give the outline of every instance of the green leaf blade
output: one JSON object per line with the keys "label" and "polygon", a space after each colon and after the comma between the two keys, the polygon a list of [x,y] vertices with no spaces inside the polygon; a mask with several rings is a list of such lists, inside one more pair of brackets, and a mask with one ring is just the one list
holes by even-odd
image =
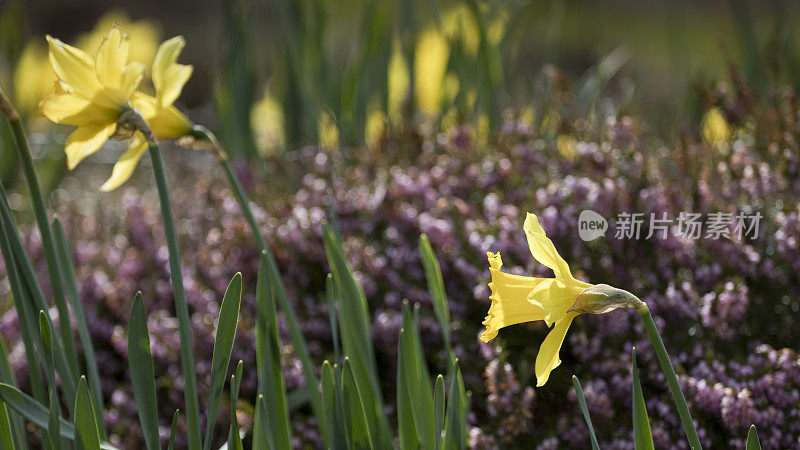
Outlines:
{"label": "green leaf blade", "polygon": [[590,434],[590,441],[593,450],[599,450],[599,446],[591,419],[581,385],[577,377],[574,374],[572,378],[573,385],[582,413]]}
{"label": "green leaf blade", "polygon": [[212,356],[212,367],[211,372],[209,402],[207,412],[207,419],[204,442],[204,449],[209,450],[211,446],[211,441],[224,385],[234,343],[238,321],[241,301],[242,283],[241,273],[236,273],[232,279],[225,292],[220,309],[218,324]]}
{"label": "green leaf blade", "polygon": [[421,234],[419,242],[419,250],[435,314],[439,322],[443,337],[446,349],[452,354],[452,350],[450,336],[450,314],[445,291],[443,278],[438,260],[434,252],[427,235]]}
{"label": "green leaf blade", "polygon": [[152,450],[160,449],[160,444],[158,428],[158,413],[154,366],[152,358],[146,316],[141,292],[137,292],[132,303],[129,319],[128,340],[128,361],[132,388],[147,449]]}
{"label": "green leaf blade", "polygon": [[755,425],[751,425],[749,429],[746,444],[746,450],[761,450],[760,440],[759,439]]}
{"label": "green leaf blade", "polygon": [[437,450],[441,447],[441,443],[443,428],[445,417],[445,387],[444,378],[441,374],[437,376],[434,389],[434,413],[435,444],[434,448]]}
{"label": "green leaf blade", "polygon": [[642,390],[636,360],[635,347],[632,351],[633,394],[633,417],[634,443],[636,450],[653,450],[654,446],[651,432],[650,425]]}
{"label": "green leaf blade", "polygon": [[275,288],[269,284],[268,277],[266,256],[262,255],[257,282],[257,314],[256,323],[257,353],[259,368],[259,394],[264,396],[266,403],[271,406],[266,410],[270,417],[270,432],[277,448],[291,448],[291,427],[289,421],[288,399],[281,364],[279,326],[277,319],[273,295]]}
{"label": "green leaf blade", "polygon": [[97,429],[92,406],[85,377],[81,377],[78,384],[74,410],[75,412],[75,433],[76,447],[85,450],[100,450],[100,441],[99,430]]}

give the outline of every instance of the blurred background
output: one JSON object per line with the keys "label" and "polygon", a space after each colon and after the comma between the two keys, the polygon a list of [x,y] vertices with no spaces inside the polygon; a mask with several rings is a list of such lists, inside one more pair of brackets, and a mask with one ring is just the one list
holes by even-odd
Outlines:
{"label": "blurred background", "polygon": [[[442,265],[454,321],[453,339],[472,395],[471,446],[478,448],[589,448],[589,443],[568,376],[580,376],[602,448],[630,448],[630,348],[636,345],[657,448],[686,448],[657,364],[635,318],[623,313],[577,320],[560,356],[563,362],[544,389],[533,389],[533,360],[546,331],[542,324],[513,326],[487,346],[476,340],[489,303],[486,251],[502,251],[509,271],[550,276],[530,259],[521,226],[526,210],[538,213],[546,230],[580,279],[626,287],[648,301],[676,364],[705,446],[743,449],[748,424],[755,422],[765,448],[800,448],[799,276],[800,115],[797,88],[800,83],[799,5],[789,0],[755,1],[435,1],[217,0],[176,1],[0,0],[0,81],[25,117],[41,180],[73,243],[81,290],[98,348],[112,440],[131,449],[141,445],[125,367],[124,329],[133,293],[142,290],[150,313],[164,427],[181,403],[179,365],[163,237],[152,232],[160,223],[148,160],[125,186],[109,194],[97,192],[124,147],[114,142],[68,173],[62,149],[69,130],[38,116],[38,101],[53,90],[44,37],[47,33],[92,52],[115,21],[132,36],[133,58],[149,66],[159,42],[181,33],[188,42],[179,60],[196,68],[177,104],[193,120],[214,130],[231,153],[258,209],[259,220],[282,270],[317,363],[330,354],[332,345],[324,294],[325,259],[318,224],[333,211],[339,218],[346,249],[369,298],[376,347],[387,399],[393,398],[400,302],[405,298],[422,305],[421,325],[433,372],[445,366],[416,248],[420,232],[428,233]],[[166,152],[195,328],[199,381],[209,372],[216,304],[233,272],[243,270],[246,308],[252,309],[257,252],[220,171],[211,156],[171,144]],[[611,219],[620,213],[759,212],[765,217],[755,240],[578,240],[577,216],[588,207]],[[32,222],[6,123],[0,124],[0,175],[21,224]],[[0,329],[22,379],[25,366],[8,291],[6,281],[0,282]],[[320,445],[304,399],[293,397],[292,420],[297,448]],[[253,326],[243,319],[233,357],[254,368]],[[290,345],[282,361],[289,391],[304,383]],[[44,271],[38,235],[30,226],[24,232],[29,251]],[[254,371],[242,384],[242,398],[252,398],[256,381]],[[239,406],[245,424],[252,404]]]}
{"label": "blurred background", "polygon": [[440,128],[467,122],[478,125],[483,133],[495,132],[504,111],[535,114],[556,90],[567,88],[574,92],[567,102],[587,111],[603,107],[602,94],[614,94],[619,112],[646,112],[649,126],[663,134],[699,122],[705,106],[695,88],[725,75],[732,62],[762,91],[770,80],[793,81],[800,79],[797,45],[793,27],[800,15],[796,3],[784,0],[761,1],[734,0],[705,2],[612,0],[603,2],[557,0],[536,2],[517,0],[472,2],[397,0],[376,3],[353,0],[335,1],[260,2],[249,0],[159,2],[3,0],[1,79],[16,91],[20,108],[35,115],[37,102],[47,91],[44,34],[49,34],[82,47],[94,47],[112,22],[135,26],[130,32],[140,43],[137,57],[149,64],[158,41],[181,33],[189,43],[181,58],[196,69],[181,99],[184,107],[216,123],[231,151],[248,158],[315,142],[334,127],[340,145],[351,146],[378,141],[383,125],[403,117],[418,122],[423,119]]}

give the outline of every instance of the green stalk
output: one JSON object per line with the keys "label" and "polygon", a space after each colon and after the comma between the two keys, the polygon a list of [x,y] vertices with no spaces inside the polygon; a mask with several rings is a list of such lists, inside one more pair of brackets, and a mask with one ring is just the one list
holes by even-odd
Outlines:
{"label": "green stalk", "polygon": [[179,328],[182,370],[184,378],[184,392],[186,407],[186,417],[188,428],[189,449],[198,450],[202,447],[200,434],[199,407],[196,384],[195,365],[193,356],[191,323],[185,295],[182,276],[180,252],[176,235],[163,162],[159,146],[156,140],[152,136],[149,140],[149,153],[152,161],[160,202],[169,254],[169,264],[173,287],[175,305]]}
{"label": "green stalk", "polygon": [[677,376],[663,342],[647,306],[645,305],[637,309],[649,338],[656,352],[659,361],[666,378],[675,403],[686,435],[692,449],[697,450],[701,450],[702,448],[698,435],[684,396],[680,387]]}
{"label": "green stalk", "polygon": [[80,370],[78,364],[77,353],[72,333],[68,309],[63,291],[61,269],[56,255],[56,251],[44,200],[33,163],[24,128],[19,114],[9,100],[4,91],[0,87],[0,109],[7,118],[15,141],[19,160],[25,176],[33,207],[34,216],[41,235],[48,273],[55,303],[59,313],[59,331],[71,373],[70,377],[75,379]]}

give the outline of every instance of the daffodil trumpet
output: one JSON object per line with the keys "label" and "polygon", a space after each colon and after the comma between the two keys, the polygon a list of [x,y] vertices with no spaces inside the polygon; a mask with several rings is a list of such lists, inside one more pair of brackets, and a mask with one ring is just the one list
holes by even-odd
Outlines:
{"label": "daffodil trumpet", "polygon": [[547,236],[536,215],[529,213],[523,225],[530,251],[535,260],[553,270],[555,278],[538,278],[511,274],[501,271],[502,261],[499,253],[487,252],[490,268],[491,280],[489,284],[491,305],[483,323],[486,328],[480,338],[485,343],[496,337],[499,330],[507,326],[528,322],[543,321],[551,329],[541,345],[535,361],[535,372],[538,386],[543,386],[548,380],[553,369],[560,365],[559,353],[567,332],[574,318],[581,314],[603,314],[622,308],[636,309],[639,314],[665,374],[688,439],[692,448],[701,449],[699,439],[674,369],[646,304],[630,292],[605,284],[590,284],[574,278],[567,263],[558,253],[553,243]]}

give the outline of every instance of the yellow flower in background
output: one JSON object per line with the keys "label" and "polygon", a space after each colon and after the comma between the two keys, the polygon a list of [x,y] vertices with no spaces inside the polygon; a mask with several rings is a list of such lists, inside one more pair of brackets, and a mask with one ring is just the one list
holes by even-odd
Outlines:
{"label": "yellow flower in background", "polygon": [[320,115],[317,126],[318,136],[318,140],[321,147],[330,150],[338,149],[340,145],[339,129],[333,116],[328,111],[323,111]]}
{"label": "yellow flower in background", "polygon": [[432,116],[439,114],[443,99],[443,85],[450,53],[450,47],[446,36],[437,29],[428,29],[420,34],[417,39],[414,65],[415,93],[415,100],[421,111],[426,114]]}
{"label": "yellow flower in background", "polygon": [[39,39],[28,43],[24,48],[16,65],[14,73],[15,102],[22,113],[29,116],[38,113],[38,106],[41,100],[53,92],[53,88],[56,78],[50,66],[47,48]]}
{"label": "yellow flower in background", "polygon": [[388,123],[386,116],[383,112],[376,98],[369,102],[367,109],[367,115],[364,134],[365,142],[368,148],[375,149],[380,145],[381,139],[384,138]]}
{"label": "yellow flower in background", "polygon": [[573,160],[577,154],[577,147],[578,141],[573,137],[566,134],[562,134],[557,137],[556,143],[556,148],[559,153],[565,158],[569,160]]}
{"label": "yellow flower in background", "polygon": [[260,154],[267,156],[275,154],[278,150],[285,147],[284,125],[285,121],[283,110],[280,104],[270,93],[269,89],[266,89],[263,98],[252,107],[250,115],[250,122]]}
{"label": "yellow flower in background", "polygon": [[473,12],[467,4],[461,3],[454,6],[444,13],[441,24],[444,32],[451,39],[460,41],[468,55],[473,57],[477,55],[480,44],[480,27]]}
{"label": "yellow flower in background", "polygon": [[97,49],[104,38],[108,30],[117,25],[129,35],[130,46],[128,61],[142,62],[148,69],[154,60],[161,38],[159,27],[155,21],[145,19],[132,21],[124,11],[118,10],[112,10],[100,17],[91,31],[78,36],[76,40],[76,46],[87,51]]}
{"label": "yellow flower in background", "polygon": [[704,116],[702,122],[702,131],[703,139],[707,144],[715,146],[723,146],[727,144],[732,135],[732,130],[726,119],[720,110],[715,107],[707,111]]}
{"label": "yellow flower in background", "polygon": [[[152,74],[153,83],[156,89],[156,97],[137,91],[132,98],[133,106],[141,112],[157,139],[168,139],[181,137],[190,134],[193,125],[191,121],[172,104],[179,96],[193,70],[193,66],[177,64],[177,59],[186,42],[182,36],[175,36],[160,45],[153,61]],[[132,138],[128,149],[115,164],[111,175],[101,188],[102,191],[112,191],[129,179],[148,146],[141,133],[136,133]]]}
{"label": "yellow flower in background", "polygon": [[523,226],[531,252],[535,260],[553,270],[556,278],[544,278],[521,276],[501,272],[502,261],[499,253],[487,252],[492,280],[489,284],[491,292],[491,306],[483,323],[486,328],[481,337],[482,341],[487,342],[497,336],[499,329],[519,323],[543,320],[551,329],[541,346],[535,362],[537,386],[543,386],[549,378],[550,372],[560,364],[559,353],[567,332],[574,318],[582,313],[600,314],[620,308],[639,308],[645,303],[626,291],[602,284],[594,285],[575,279],[565,261],[558,253],[534,214],[529,213]]}
{"label": "yellow flower in background", "polygon": [[410,87],[410,74],[408,65],[402,51],[402,47],[398,38],[394,38],[393,49],[389,62],[387,70],[387,82],[388,90],[387,94],[388,114],[389,118],[395,123],[399,123],[402,115],[404,103],[408,100],[408,95]]}
{"label": "yellow flower in background", "polygon": [[138,62],[127,63],[129,41],[118,27],[113,27],[98,48],[94,59],[78,48],[68,45],[57,39],[47,36],[51,67],[58,79],[56,92],[42,100],[40,107],[42,114],[52,121],[78,127],[68,137],[65,149],[69,169],[75,168],[79,162],[99,149],[117,130],[117,121],[123,112],[131,108],[131,101],[144,73],[144,66]]}

